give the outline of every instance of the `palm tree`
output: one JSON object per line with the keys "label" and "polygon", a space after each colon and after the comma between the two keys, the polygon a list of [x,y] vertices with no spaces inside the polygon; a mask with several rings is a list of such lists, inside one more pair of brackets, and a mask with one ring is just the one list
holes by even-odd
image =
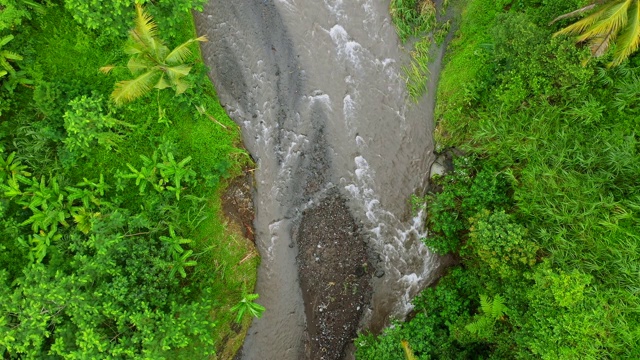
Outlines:
{"label": "palm tree", "polygon": [[[132,55],[128,62],[127,67],[135,77],[131,80],[119,81],[111,95],[114,102],[118,105],[134,100],[146,94],[153,88],[160,90],[171,87],[180,95],[190,86],[183,78],[189,74],[192,67],[186,64],[191,54],[189,47],[192,43],[208,41],[205,36],[189,40],[171,50],[160,40],[157,34],[157,26],[150,15],[145,11],[141,5],[136,4],[136,12],[135,27],[129,31],[129,40],[125,48],[125,52]],[[99,69],[104,73],[110,72],[115,66],[109,65]]]}
{"label": "palm tree", "polygon": [[590,15],[555,33],[554,36],[563,35],[577,35],[576,43],[588,42],[593,57],[599,57],[605,54],[611,44],[615,44],[614,58],[608,66],[616,66],[620,64],[639,48],[640,44],[640,0],[607,0],[591,4],[575,11],[562,15],[555,19],[551,23],[596,9]]}

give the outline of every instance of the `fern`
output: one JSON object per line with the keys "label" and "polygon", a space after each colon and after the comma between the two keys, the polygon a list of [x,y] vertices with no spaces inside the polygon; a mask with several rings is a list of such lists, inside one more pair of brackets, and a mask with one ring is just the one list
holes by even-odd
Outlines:
{"label": "fern", "polygon": [[482,339],[488,339],[493,336],[494,326],[497,320],[503,320],[505,315],[509,310],[504,303],[504,299],[498,294],[492,300],[486,295],[480,295],[480,309],[482,313],[481,315],[477,316],[476,320],[465,326],[466,330]]}

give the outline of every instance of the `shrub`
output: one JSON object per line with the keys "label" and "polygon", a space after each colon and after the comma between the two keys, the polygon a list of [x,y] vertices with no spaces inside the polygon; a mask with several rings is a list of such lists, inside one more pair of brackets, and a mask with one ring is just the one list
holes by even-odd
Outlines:
{"label": "shrub", "polygon": [[428,237],[424,240],[427,245],[439,254],[445,254],[459,251],[469,229],[469,219],[483,209],[497,209],[510,207],[509,188],[506,176],[496,170],[494,166],[487,163],[481,163],[473,157],[455,159],[455,171],[436,181],[442,188],[442,192],[427,195],[424,200],[427,205],[427,222],[430,232]]}
{"label": "shrub", "polygon": [[[134,15],[134,5],[137,4],[143,5],[149,3],[154,4],[159,13],[157,18],[163,18],[169,21],[176,16],[170,16],[176,13],[189,11],[193,9],[201,11],[207,0],[188,0],[184,1],[168,0],[153,1],[149,0],[143,0],[139,1],[131,0],[116,0],[112,1],[92,0],[65,0],[65,6],[71,13],[76,21],[90,29],[97,30],[107,35],[118,36],[123,36],[129,28],[130,22]],[[163,24],[160,25],[164,28]]]}
{"label": "shrub", "polygon": [[492,213],[487,210],[483,210],[470,220],[471,225],[469,237],[464,253],[468,256],[474,256],[487,265],[501,277],[505,278],[519,274],[516,270],[525,269],[534,265],[536,261],[537,245],[528,239],[526,229],[521,225],[514,222],[512,217],[501,210]]}
{"label": "shrub", "polygon": [[67,133],[67,137],[63,140],[66,148],[69,152],[78,154],[82,157],[86,156],[96,145],[103,147],[109,150],[113,149],[122,138],[122,130],[126,127],[132,127],[128,123],[113,118],[110,113],[105,113],[103,99],[99,96],[94,96],[89,97],[85,96],[78,97],[69,103],[69,108],[64,115],[64,127]]}

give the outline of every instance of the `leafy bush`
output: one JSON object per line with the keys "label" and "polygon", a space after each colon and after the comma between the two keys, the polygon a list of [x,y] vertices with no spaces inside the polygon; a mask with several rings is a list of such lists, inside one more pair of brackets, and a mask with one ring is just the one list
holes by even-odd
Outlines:
{"label": "leafy bush", "polygon": [[44,7],[36,1],[26,0],[0,0],[0,8],[2,9],[0,12],[0,31],[8,29],[11,30],[22,24],[24,20],[30,20],[32,17],[32,12],[36,11],[40,12],[44,11]]}
{"label": "leafy bush", "polygon": [[[454,251],[459,255],[459,269],[443,277],[435,289],[453,286],[453,291],[428,300],[424,317],[417,315],[407,323],[399,323],[379,337],[368,337],[356,354],[373,359],[374,349],[401,358],[402,354],[395,349],[398,341],[407,340],[412,348],[428,350],[415,353],[426,358],[456,358],[442,351],[453,348],[464,358],[623,359],[639,358],[640,318],[635,310],[640,308],[637,246],[640,226],[639,207],[640,145],[637,98],[640,61],[637,56],[616,69],[605,69],[606,58],[581,66],[587,52],[565,40],[551,38],[554,29],[546,24],[554,18],[580,6],[582,1],[562,1],[529,0],[500,2],[477,0],[468,2],[439,87],[437,136],[441,147],[455,146],[480,159],[468,172],[446,176],[441,183],[444,192],[427,197],[430,237],[426,242],[440,252]],[[456,293],[459,304],[465,303],[463,316],[441,311],[437,306]],[[493,313],[493,303],[499,298],[504,311]],[[438,333],[437,346],[433,336],[445,323],[448,330]],[[498,163],[500,171],[482,171],[492,166]],[[448,280],[455,274],[461,274],[459,283]]]}
{"label": "leafy bush", "polygon": [[126,127],[132,126],[125,122],[117,120],[104,112],[103,107],[103,99],[99,96],[82,96],[71,101],[69,104],[70,109],[65,112],[64,117],[64,127],[68,135],[64,140],[67,150],[73,153],[77,153],[82,157],[86,156],[89,151],[94,148],[96,144],[110,150],[115,147],[118,142],[122,140],[121,132]]}
{"label": "leafy bush", "polygon": [[527,239],[526,231],[523,226],[513,221],[512,217],[502,210],[491,213],[487,210],[483,210],[470,220],[471,225],[469,239],[465,246],[464,254],[476,257],[504,278],[517,275],[517,270],[530,267],[535,264],[538,248],[536,244]]}
{"label": "leafy bush", "polygon": [[469,339],[469,333],[464,329],[464,325],[470,320],[473,312],[478,305],[477,300],[471,300],[470,295],[474,293],[480,284],[469,282],[474,280],[462,268],[454,268],[447,276],[443,277],[436,287],[428,288],[413,301],[415,308],[415,315],[406,323],[396,323],[378,336],[370,334],[360,334],[355,342],[356,348],[356,359],[384,359],[395,360],[404,358],[401,340],[408,340],[410,346],[417,358],[436,359],[458,359],[479,358],[488,351],[484,344],[477,341],[471,341],[466,344],[461,343],[457,338],[458,334],[463,334]]}
{"label": "leafy bush", "polygon": [[[252,255],[251,244],[228,230],[219,215],[221,205],[218,197],[223,179],[237,174],[249,157],[236,146],[240,136],[218,103],[205,71],[193,71],[188,75],[203,88],[187,90],[221,123],[230,128],[226,130],[197,114],[194,108],[161,93],[152,103],[143,101],[115,109],[104,103],[113,88],[113,82],[95,71],[102,65],[121,61],[121,37],[103,36],[79,26],[62,6],[52,6],[11,32],[16,38],[9,45],[20,44],[20,68],[33,83],[15,87],[13,93],[2,92],[0,124],[0,298],[0,358],[205,358],[213,354],[218,346],[236,350],[239,337],[233,329],[235,315],[229,311],[244,290],[254,287],[257,257]],[[173,15],[175,43],[193,36],[193,21],[186,12]],[[142,195],[134,177],[116,175],[131,174],[146,166],[140,154],[151,160],[156,153],[156,160],[149,167],[153,173]],[[158,105],[172,121],[171,127],[157,123]],[[248,326],[249,319],[242,319],[242,328]]]}
{"label": "leafy bush", "polygon": [[175,18],[174,14],[187,12],[193,9],[201,11],[207,0],[189,0],[185,1],[165,0],[156,1],[144,0],[140,1],[128,0],[105,1],[97,0],[65,0],[65,6],[71,13],[76,21],[90,29],[97,30],[107,35],[121,36],[126,33],[134,16],[134,5],[137,4],[143,5],[149,3],[153,4],[157,8],[158,18],[166,19],[171,22],[171,18]]}
{"label": "leafy bush", "polygon": [[494,166],[487,164],[479,164],[477,160],[472,158],[460,158],[455,160],[455,171],[436,181],[443,187],[442,192],[428,195],[424,200],[427,204],[427,223],[430,231],[429,236],[423,241],[432,249],[440,254],[457,252],[465,239],[470,226],[469,219],[483,209],[499,209],[508,207],[510,203],[509,196],[509,188],[506,176],[496,171]]}

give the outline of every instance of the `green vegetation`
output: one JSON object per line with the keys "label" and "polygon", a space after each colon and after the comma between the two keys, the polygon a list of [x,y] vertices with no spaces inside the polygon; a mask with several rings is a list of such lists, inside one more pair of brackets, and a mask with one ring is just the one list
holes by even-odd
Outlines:
{"label": "green vegetation", "polygon": [[[109,358],[188,359],[227,358],[238,349],[243,336],[232,329],[236,315],[231,308],[245,299],[246,289],[253,289],[258,260],[252,245],[222,219],[220,195],[229,179],[241,173],[243,167],[251,165],[247,153],[239,147],[239,131],[218,103],[194,42],[194,25],[187,9],[203,2],[161,1],[147,8],[159,23],[158,31],[147,33],[158,49],[178,49],[162,55],[182,67],[175,85],[181,95],[166,91],[137,96],[137,100],[118,106],[109,100],[115,83],[127,79],[126,30],[108,22],[106,15],[98,26],[78,14],[100,5],[109,16],[133,26],[137,14],[132,2],[72,1],[22,1],[0,0],[0,35],[3,59],[8,59],[11,68],[0,79],[0,260],[0,354],[4,359]],[[98,69],[110,63],[116,65],[110,77],[101,74]],[[251,319],[244,316],[241,324],[245,329]],[[148,16],[142,24],[149,26]]]}
{"label": "green vegetation", "polygon": [[613,59],[609,66],[618,66],[640,47],[640,2],[636,0],[608,0],[600,4],[594,3],[582,8],[560,16],[552,22],[576,16],[595,8],[595,11],[585,18],[559,31],[555,35],[569,34],[574,35],[580,35],[576,38],[577,43],[588,42],[593,57],[600,57],[608,50],[611,44],[615,43],[616,47]]}
{"label": "green vegetation", "polygon": [[591,49],[576,47],[570,39],[552,36],[564,25],[563,20],[549,27],[552,19],[586,5],[581,1],[509,1],[470,0],[451,5],[463,8],[459,30],[450,48],[439,89],[437,138],[439,149],[455,146],[468,154],[456,160],[454,172],[437,180],[443,191],[426,196],[430,236],[424,241],[438,253],[455,253],[461,262],[414,300],[415,312],[411,320],[386,330],[381,336],[362,334],[356,342],[358,359],[403,359],[403,339],[419,359],[629,359],[640,358],[640,260],[637,253],[640,242],[640,146],[637,96],[640,82],[640,58],[632,56],[611,70],[606,66],[617,58],[615,50],[582,66],[581,60],[590,56]]}
{"label": "green vegetation", "polygon": [[438,21],[437,18],[445,15],[449,0],[443,2],[442,9],[436,9],[435,3],[431,0],[392,0],[390,4],[391,17],[401,41],[404,43],[415,36],[420,38],[412,45],[411,58],[411,63],[403,68],[406,78],[408,91],[411,98],[416,101],[427,92],[427,84],[430,73],[428,66],[430,58],[431,46],[434,41],[439,45],[444,41],[444,37],[450,28],[450,21]]}
{"label": "green vegetation", "polygon": [[262,314],[266,309],[254,301],[259,298],[259,294],[244,294],[242,300],[231,309],[232,311],[237,312],[236,322],[240,323],[245,314],[249,314],[254,317],[261,318]]}
{"label": "green vegetation", "polygon": [[[135,26],[129,33],[129,40],[125,51],[132,56],[127,63],[127,68],[137,78],[118,82],[111,96],[117,105],[134,100],[148,93],[152,88],[156,88],[158,91],[169,87],[175,89],[176,95],[184,93],[190,85],[184,78],[190,73],[192,67],[186,64],[192,54],[189,48],[193,43],[207,41],[206,37],[202,36],[194,39],[190,39],[170,50],[157,35],[157,26],[151,17],[140,5],[136,3],[136,13]],[[109,73],[115,66],[111,65],[100,68],[102,72]]]}

